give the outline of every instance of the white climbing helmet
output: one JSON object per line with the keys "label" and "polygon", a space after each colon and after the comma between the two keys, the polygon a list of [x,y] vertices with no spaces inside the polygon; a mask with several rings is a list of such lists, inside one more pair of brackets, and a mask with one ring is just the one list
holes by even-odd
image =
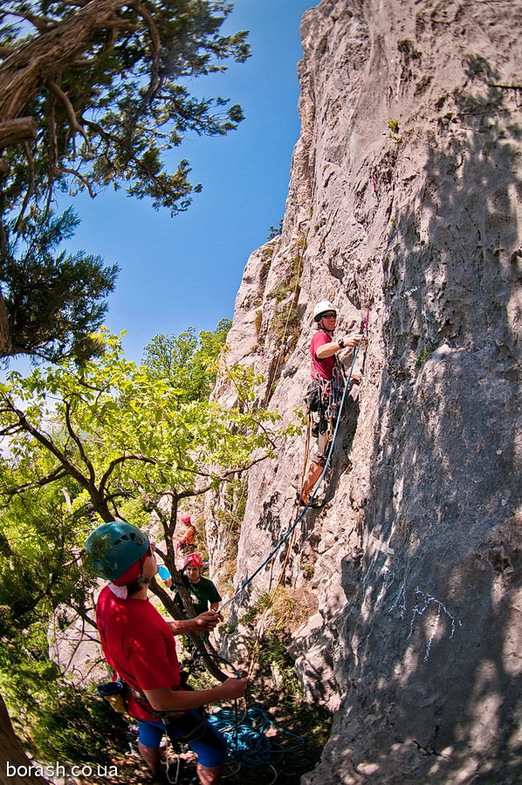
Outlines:
{"label": "white climbing helmet", "polygon": [[330,301],[324,300],[317,303],[314,308],[313,315],[313,319],[316,323],[321,318],[322,314],[328,311],[334,311],[337,315],[337,310],[333,304]]}

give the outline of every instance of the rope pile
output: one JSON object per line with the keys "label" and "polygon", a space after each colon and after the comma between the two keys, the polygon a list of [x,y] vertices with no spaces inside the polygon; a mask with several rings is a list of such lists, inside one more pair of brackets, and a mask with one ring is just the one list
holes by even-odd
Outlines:
{"label": "rope pile", "polygon": [[[305,739],[276,725],[264,709],[260,705],[253,703],[241,715],[237,710],[224,708],[209,716],[208,721],[226,737],[231,759],[246,767],[255,767],[265,764],[269,765],[281,762],[288,753],[292,753],[303,749],[305,745]],[[267,735],[270,731],[285,735],[291,741],[289,745],[284,745]]]}
{"label": "rope pile", "polygon": [[[279,775],[275,765],[281,763],[287,754],[304,749],[306,742],[304,738],[285,729],[275,723],[267,712],[257,702],[248,702],[242,712],[238,710],[238,701],[236,700],[233,708],[222,708],[207,716],[208,722],[224,735],[228,746],[227,767],[229,771],[227,777],[237,774],[242,767],[251,768],[266,766],[272,770],[273,776],[270,785],[276,782]],[[238,670],[230,661],[214,653],[214,658],[228,666],[237,678],[241,677]],[[201,651],[195,650],[190,661],[184,664],[185,672],[193,670],[196,661],[201,655]],[[276,735],[286,737],[287,744],[283,744],[275,739]]]}

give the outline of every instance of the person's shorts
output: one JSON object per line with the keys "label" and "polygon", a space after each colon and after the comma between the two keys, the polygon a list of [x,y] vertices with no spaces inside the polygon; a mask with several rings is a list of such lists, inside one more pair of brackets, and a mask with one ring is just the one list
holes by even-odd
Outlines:
{"label": "person's shorts", "polygon": [[139,741],[144,747],[158,748],[164,733],[167,732],[170,737],[181,743],[186,743],[193,752],[197,755],[199,764],[205,767],[221,767],[226,759],[227,747],[224,737],[207,722],[201,719],[200,714],[192,708],[182,716],[169,719],[167,725],[161,720],[148,720],[136,719],[139,730]]}

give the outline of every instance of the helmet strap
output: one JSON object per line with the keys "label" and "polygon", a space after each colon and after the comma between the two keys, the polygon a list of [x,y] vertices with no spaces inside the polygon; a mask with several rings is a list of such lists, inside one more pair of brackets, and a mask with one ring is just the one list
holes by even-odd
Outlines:
{"label": "helmet strap", "polygon": [[322,326],[320,326],[320,330],[324,331],[326,333],[330,336],[333,336],[334,331],[332,330],[330,330]]}
{"label": "helmet strap", "polygon": [[[138,576],[130,580],[126,580],[122,582],[121,579],[116,578],[113,582],[116,586],[127,587],[134,584],[142,585],[146,585],[150,584],[151,580],[143,576],[143,569],[146,558],[151,554],[150,547],[146,553],[141,556],[139,560],[135,564],[139,563],[139,572]],[[130,566],[128,569],[131,570]]]}

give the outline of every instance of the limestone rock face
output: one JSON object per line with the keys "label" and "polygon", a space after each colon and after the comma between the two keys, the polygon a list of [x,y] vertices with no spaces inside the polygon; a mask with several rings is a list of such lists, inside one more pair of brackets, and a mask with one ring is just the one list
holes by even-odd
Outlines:
{"label": "limestone rock face", "polygon": [[[228,359],[252,366],[266,377],[259,399],[292,421],[308,382],[312,308],[316,301],[329,298],[339,310],[338,335],[358,331],[369,309],[369,343],[358,359],[363,381],[348,400],[320,510],[308,511],[285,543],[232,605],[237,616],[277,582],[314,592],[318,609],[294,636],[296,672],[309,696],[334,708],[334,727],[320,763],[302,782],[307,785],[342,783],[515,785],[522,782],[522,575],[520,406],[522,67],[520,43],[522,4],[517,0],[460,2],[424,0],[324,0],[302,19],[304,58],[300,64],[302,133],[294,153],[283,233],[250,256],[237,298]],[[277,461],[260,463],[250,475],[247,502],[238,545],[236,588],[267,558],[296,519],[295,492],[302,478],[304,434],[282,447]],[[231,403],[233,398],[222,382],[215,395]]]}

